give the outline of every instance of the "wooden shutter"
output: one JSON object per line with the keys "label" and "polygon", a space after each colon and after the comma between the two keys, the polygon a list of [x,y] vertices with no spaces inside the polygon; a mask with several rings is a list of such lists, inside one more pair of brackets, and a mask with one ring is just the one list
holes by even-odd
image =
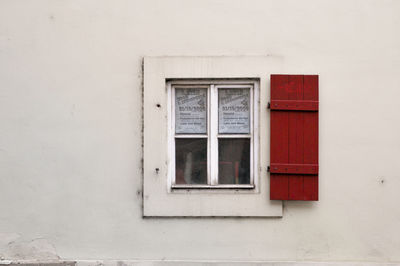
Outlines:
{"label": "wooden shutter", "polygon": [[270,107],[271,111],[270,158],[270,200],[304,200],[313,201],[318,200],[318,85],[318,75],[271,75],[271,98]]}

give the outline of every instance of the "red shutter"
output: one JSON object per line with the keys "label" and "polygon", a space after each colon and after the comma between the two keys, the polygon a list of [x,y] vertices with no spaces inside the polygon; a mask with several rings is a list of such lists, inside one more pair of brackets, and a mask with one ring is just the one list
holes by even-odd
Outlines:
{"label": "red shutter", "polygon": [[271,100],[270,104],[271,114],[270,165],[270,200],[318,200],[318,75],[271,75]]}

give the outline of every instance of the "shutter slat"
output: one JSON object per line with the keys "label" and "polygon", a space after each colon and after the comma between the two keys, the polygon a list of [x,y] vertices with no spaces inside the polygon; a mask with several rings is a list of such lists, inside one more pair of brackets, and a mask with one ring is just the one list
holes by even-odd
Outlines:
{"label": "shutter slat", "polygon": [[[303,116],[302,112],[289,112],[289,163],[303,164],[303,147],[304,141],[303,132]],[[303,76],[299,75],[289,75],[288,98],[290,100],[303,100]],[[289,200],[301,200],[303,196],[303,175],[294,175],[289,177]]]}
{"label": "shutter slat", "polygon": [[[271,118],[271,125],[275,130],[271,132],[270,139],[271,155],[270,159],[272,163],[288,163],[288,111],[283,111],[281,112],[277,112]],[[288,175],[284,174],[271,174],[270,179],[270,199],[277,199],[288,198]],[[288,93],[286,89],[288,85],[288,75],[275,75],[271,77],[271,98],[279,100],[287,100],[288,96]]]}
{"label": "shutter slat", "polygon": [[[313,113],[304,113],[304,146],[307,147],[304,151],[304,164],[314,164],[318,165],[318,111]],[[318,75],[308,75],[304,77],[304,100],[309,100],[318,101]],[[317,174],[313,176],[304,176],[304,200],[318,200],[318,176]]]}

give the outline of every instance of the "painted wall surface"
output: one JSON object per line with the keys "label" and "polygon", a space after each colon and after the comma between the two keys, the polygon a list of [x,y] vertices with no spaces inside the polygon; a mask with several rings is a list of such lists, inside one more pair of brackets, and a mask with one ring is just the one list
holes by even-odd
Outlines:
{"label": "painted wall surface", "polygon": [[[400,261],[400,163],[400,1],[390,0],[344,1],[267,1],[209,0],[169,1],[41,0],[34,1],[0,0],[0,257],[11,259],[57,258],[80,259],[301,260]],[[317,68],[320,79],[320,201],[315,203],[299,202],[284,202],[283,218],[243,219],[142,219],[142,65],[143,56],[166,56],[195,56],[250,55],[265,55],[278,58],[287,74],[306,73]]]}

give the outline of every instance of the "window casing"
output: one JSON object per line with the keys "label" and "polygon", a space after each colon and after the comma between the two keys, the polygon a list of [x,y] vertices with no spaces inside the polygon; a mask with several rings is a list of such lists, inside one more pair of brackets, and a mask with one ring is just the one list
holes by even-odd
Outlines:
{"label": "window casing", "polygon": [[[172,56],[151,57],[144,57],[143,64],[143,186],[143,217],[282,217],[282,202],[267,200],[269,196],[269,182],[267,170],[269,163],[269,128],[270,122],[267,107],[269,99],[269,73],[282,72],[282,62],[275,57],[267,56],[218,56],[214,57],[190,56],[178,57]],[[221,84],[221,82],[231,84],[254,84],[253,117],[254,167],[254,189],[221,189],[217,188],[205,189],[190,188],[186,189],[172,189],[172,166],[171,151],[176,148],[172,146],[172,122],[171,111],[172,107],[171,88],[169,84],[176,83],[187,85],[212,84]]]}
{"label": "window casing", "polygon": [[170,192],[181,189],[253,189],[258,187],[258,119],[259,85],[258,80],[248,79],[176,80],[167,80],[168,100],[168,158],[169,163],[168,172],[168,188]]}

